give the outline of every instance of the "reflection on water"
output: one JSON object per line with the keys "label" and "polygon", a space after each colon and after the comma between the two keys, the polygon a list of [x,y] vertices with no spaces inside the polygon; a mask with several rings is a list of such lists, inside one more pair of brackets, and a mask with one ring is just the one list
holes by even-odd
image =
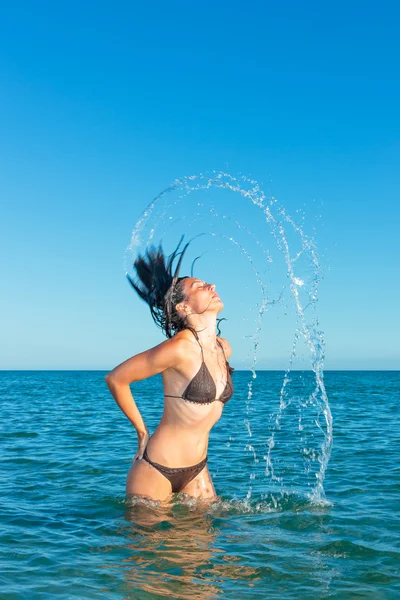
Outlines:
{"label": "reflection on water", "polygon": [[[124,583],[124,598],[159,598],[170,597],[184,600],[215,599],[225,595],[225,589],[238,590],[238,595],[255,592],[260,584],[266,592],[265,581],[280,585],[287,581],[288,575],[281,563],[281,542],[277,536],[277,527],[292,528],[294,523],[301,532],[321,526],[324,515],[328,513],[328,509],[320,505],[312,505],[303,498],[290,493],[283,493],[278,497],[271,496],[262,502],[223,499],[207,500],[189,497],[181,494],[164,503],[130,495],[125,501],[124,520],[117,532],[122,542],[116,546],[126,551],[117,568],[115,559],[116,547],[110,547],[105,551],[113,553],[112,564],[104,564],[102,568],[121,569]],[[307,570],[325,574],[326,566],[319,554],[308,560]]]}
{"label": "reflection on water", "polygon": [[159,503],[131,497],[125,512],[126,525],[118,532],[126,538],[126,547],[132,549],[131,557],[124,560],[130,566],[124,565],[124,579],[136,594],[138,589],[149,594],[190,600],[203,598],[214,599],[224,595],[222,585],[223,581],[250,580],[253,584],[260,576],[258,568],[237,564],[242,562],[240,555],[235,555],[233,548],[228,552],[217,544],[221,529],[225,521],[208,512],[223,506],[219,501],[209,501],[189,499],[186,503],[182,494],[180,499],[173,501],[167,507]]}

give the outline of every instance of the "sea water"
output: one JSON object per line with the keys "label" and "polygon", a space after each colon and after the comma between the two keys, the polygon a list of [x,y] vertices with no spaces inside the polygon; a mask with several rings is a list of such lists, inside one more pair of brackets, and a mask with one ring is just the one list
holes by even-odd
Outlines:
{"label": "sea water", "polygon": [[[1,449],[0,598],[4,600],[156,599],[161,598],[192,599],[357,599],[386,600],[400,598],[400,372],[378,371],[325,371],[325,384],[334,421],[333,447],[324,480],[325,502],[316,502],[308,494],[307,456],[312,474],[313,457],[308,455],[294,402],[283,414],[282,427],[274,430],[284,372],[259,370],[252,386],[251,419],[256,458],[247,450],[248,432],[245,425],[247,392],[251,371],[234,371],[235,392],[209,436],[208,464],[219,499],[210,505],[176,495],[168,510],[153,502],[133,502],[125,497],[125,479],[137,447],[136,433],[111,396],[101,371],[0,371]],[[134,398],[152,434],[162,415],[162,388],[161,375],[131,385]],[[273,454],[274,476],[265,467],[271,432],[275,431]],[[314,374],[292,372],[300,379]]]}

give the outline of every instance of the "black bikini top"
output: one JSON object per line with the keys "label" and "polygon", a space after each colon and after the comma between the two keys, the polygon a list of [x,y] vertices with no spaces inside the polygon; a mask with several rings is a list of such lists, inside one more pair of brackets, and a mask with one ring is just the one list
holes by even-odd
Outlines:
{"label": "black bikini top", "polygon": [[202,362],[198,372],[190,382],[181,396],[164,395],[165,397],[182,398],[187,401],[200,404],[209,404],[218,400],[225,404],[232,396],[234,392],[234,388],[231,375],[235,369],[229,366],[229,363],[226,359],[225,353],[222,344],[217,340],[222,349],[227,367],[227,382],[224,390],[219,398],[216,398],[216,386],[204,360],[203,350],[197,335],[193,332],[200,346],[202,354]]}

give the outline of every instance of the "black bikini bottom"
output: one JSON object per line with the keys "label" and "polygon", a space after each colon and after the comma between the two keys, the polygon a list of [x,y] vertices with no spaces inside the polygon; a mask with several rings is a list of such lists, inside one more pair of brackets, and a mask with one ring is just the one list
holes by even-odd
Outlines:
{"label": "black bikini bottom", "polygon": [[174,493],[178,492],[186,486],[190,481],[196,477],[204,467],[206,464],[208,459],[208,455],[200,462],[198,464],[182,468],[171,468],[152,461],[148,456],[146,447],[142,458],[145,460],[165,476],[170,482],[172,486],[172,492]]}

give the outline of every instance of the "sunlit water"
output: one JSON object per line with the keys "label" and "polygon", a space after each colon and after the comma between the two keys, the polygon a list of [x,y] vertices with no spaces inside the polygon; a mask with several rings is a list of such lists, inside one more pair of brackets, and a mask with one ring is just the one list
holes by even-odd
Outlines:
{"label": "sunlit water", "polygon": [[[169,597],[180,599],[311,599],[323,598],[393,600],[400,597],[400,372],[325,372],[325,383],[334,419],[335,432],[331,458],[324,480],[325,495],[330,504],[315,503],[302,492],[308,481],[303,469],[304,448],[298,430],[298,409],[293,401],[283,415],[274,450],[275,473],[283,482],[275,482],[265,475],[265,461],[254,464],[253,454],[243,451],[249,440],[244,418],[250,372],[236,370],[233,374],[235,393],[209,436],[209,468],[220,500],[210,506],[176,497],[168,510],[161,510],[156,503],[129,504],[125,496],[125,479],[137,446],[135,431],[116,405],[105,384],[102,372],[0,372],[1,424],[1,468],[0,595],[2,600],[152,599]],[[252,387],[251,419],[256,456],[264,456],[276,421],[276,405],[282,386],[283,372],[258,371]],[[161,376],[133,384],[132,392],[152,434],[163,412]],[[297,379],[293,389],[302,387],[304,379],[314,380],[314,372],[291,372]],[[249,473],[254,473],[251,496],[248,500]]]}

